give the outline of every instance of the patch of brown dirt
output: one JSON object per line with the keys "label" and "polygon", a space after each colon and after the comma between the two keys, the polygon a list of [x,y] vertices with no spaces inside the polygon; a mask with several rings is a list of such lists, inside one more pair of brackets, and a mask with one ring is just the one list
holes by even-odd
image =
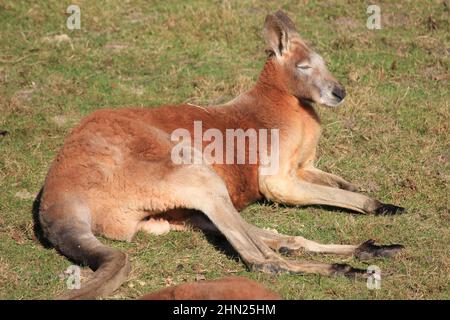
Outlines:
{"label": "patch of brown dirt", "polygon": [[400,27],[409,24],[409,17],[405,14],[401,13],[385,12],[381,12],[381,26],[382,28],[387,27]]}
{"label": "patch of brown dirt", "polygon": [[351,30],[356,29],[362,26],[362,24],[361,22],[356,20],[349,17],[346,17],[342,16],[344,17],[339,17],[334,20],[334,25],[336,25],[339,29],[344,30]]}

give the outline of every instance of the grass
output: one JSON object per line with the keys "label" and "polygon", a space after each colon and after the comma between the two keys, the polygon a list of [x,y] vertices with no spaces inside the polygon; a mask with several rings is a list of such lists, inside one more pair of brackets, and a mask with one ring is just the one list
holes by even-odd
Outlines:
{"label": "grass", "polygon": [[[132,243],[101,240],[130,253],[133,270],[129,279],[112,298],[133,298],[158,288],[194,280],[199,273],[210,279],[235,274],[255,279],[274,289],[287,299],[449,299],[449,221],[449,42],[448,5],[441,1],[379,1],[382,17],[382,30],[369,30],[365,27],[367,3],[363,1],[173,1],[41,1],[37,5],[26,1],[0,0],[0,129],[10,133],[0,139],[0,299],[48,299],[65,290],[65,282],[58,277],[71,263],[52,249],[44,248],[33,235],[32,202],[42,185],[51,162],[72,127],[84,116],[97,109],[105,107],[138,106],[153,107],[161,104],[189,102],[201,104],[223,102],[249,88],[255,80],[265,60],[264,44],[260,34],[265,15],[279,8],[285,9],[295,21],[300,32],[325,58],[336,76],[346,85],[350,96],[341,108],[334,110],[317,107],[323,123],[323,134],[319,148],[318,167],[343,176],[358,185],[371,196],[406,207],[409,213],[393,217],[362,216],[317,207],[293,208],[267,204],[254,204],[242,212],[245,219],[260,226],[275,228],[280,232],[301,235],[321,242],[356,243],[372,238],[384,243],[403,243],[407,248],[397,259],[370,261],[382,268],[383,280],[381,290],[367,290],[365,283],[346,279],[284,274],[270,275],[247,271],[242,263],[217,249],[199,232],[173,233],[158,237],[142,234]],[[70,31],[66,27],[66,8],[72,2],[81,7],[81,30]],[[53,36],[67,33],[71,41],[55,42]],[[321,261],[342,261],[339,257],[310,256]],[[350,258],[344,261],[362,268],[369,265]]]}

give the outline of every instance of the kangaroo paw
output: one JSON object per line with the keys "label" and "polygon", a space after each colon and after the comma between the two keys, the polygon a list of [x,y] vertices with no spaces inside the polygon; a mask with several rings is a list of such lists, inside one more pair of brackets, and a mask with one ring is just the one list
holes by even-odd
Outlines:
{"label": "kangaroo paw", "polygon": [[346,264],[345,264],[336,263],[332,265],[333,272],[334,270],[334,275],[340,276],[344,276],[350,278],[367,278],[367,271],[363,269],[358,269]]}
{"label": "kangaroo paw", "polygon": [[370,259],[374,257],[383,257],[390,258],[392,257],[403,249],[404,249],[404,246],[399,244],[385,245],[375,245],[375,240],[368,240],[361,245],[355,250],[355,255],[358,259],[362,261]]}
{"label": "kangaroo paw", "polygon": [[390,204],[382,204],[374,211],[375,215],[390,215],[401,214],[405,212],[406,211],[405,208]]}

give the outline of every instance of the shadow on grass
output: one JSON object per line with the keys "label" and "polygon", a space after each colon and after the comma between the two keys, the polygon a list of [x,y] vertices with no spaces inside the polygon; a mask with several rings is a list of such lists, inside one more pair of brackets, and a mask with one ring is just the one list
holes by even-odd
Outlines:
{"label": "shadow on grass", "polygon": [[[296,206],[284,204],[279,204],[277,205],[281,208],[293,208],[298,207],[304,209],[313,208],[317,208],[322,209],[333,212],[334,213],[345,213],[355,215],[357,216],[366,215],[349,209],[338,207],[327,205],[308,205]],[[254,203],[261,205],[269,205],[274,203],[265,199],[261,200],[259,200]]]}
{"label": "shadow on grass", "polygon": [[49,249],[54,247],[46,238],[43,233],[42,227],[40,223],[39,216],[39,211],[43,188],[41,188],[41,189],[36,197],[33,202],[32,209],[32,216],[34,224],[33,227],[33,231],[36,238],[43,246],[45,248]]}
{"label": "shadow on grass", "polygon": [[227,256],[227,258],[237,261],[239,260],[239,255],[224,236],[220,234],[208,232],[204,232],[206,240],[212,245],[213,245],[215,249],[223,253]]}

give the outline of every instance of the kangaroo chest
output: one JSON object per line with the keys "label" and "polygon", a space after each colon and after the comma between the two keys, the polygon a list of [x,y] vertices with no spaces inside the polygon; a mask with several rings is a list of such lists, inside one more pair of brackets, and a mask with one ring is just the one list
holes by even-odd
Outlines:
{"label": "kangaroo chest", "polygon": [[284,120],[280,136],[280,165],[288,171],[295,170],[299,167],[304,167],[312,164],[314,160],[318,143],[321,133],[321,127],[319,118],[313,109],[300,106],[290,114],[290,117]]}

